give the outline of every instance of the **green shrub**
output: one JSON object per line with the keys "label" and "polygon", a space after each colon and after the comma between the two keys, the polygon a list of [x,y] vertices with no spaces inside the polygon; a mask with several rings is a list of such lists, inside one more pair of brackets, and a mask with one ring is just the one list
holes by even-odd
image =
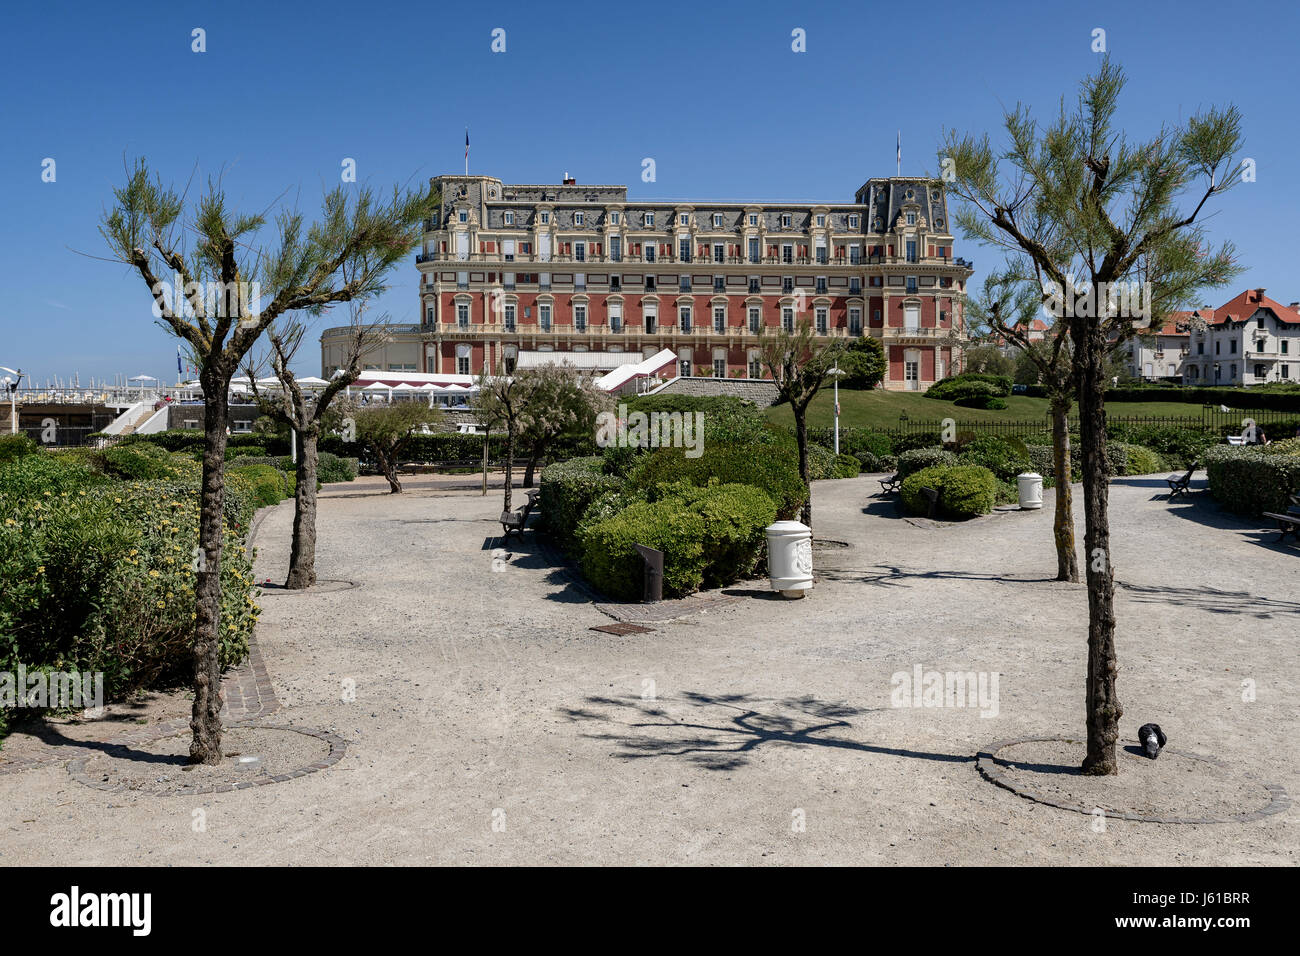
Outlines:
{"label": "green shrub", "polygon": [[836,455],[833,478],[853,478],[858,476],[861,470],[860,464],[857,458],[851,455],[845,454]]}
{"label": "green shrub", "polygon": [[225,450],[225,460],[230,461],[237,458],[244,457],[262,458],[269,456],[266,448],[260,445],[240,445],[228,444]]}
{"label": "green shrub", "polygon": [[1209,448],[1204,454],[1211,495],[1228,510],[1241,514],[1258,515],[1264,512],[1286,512],[1290,496],[1300,494],[1300,455],[1283,446],[1274,451],[1272,446],[1261,447],[1220,445]]}
{"label": "green shrub", "polygon": [[965,465],[976,465],[988,468],[1001,481],[1013,482],[1018,475],[1031,469],[1032,465],[1026,444],[1017,438],[1004,438],[991,435],[978,435],[962,445],[958,454],[958,463]]}
{"label": "green shrub", "polygon": [[296,480],[294,475],[287,474],[270,465],[257,464],[238,467],[227,467],[227,475],[236,475],[245,479],[251,488],[251,492],[255,509],[275,505],[294,494]]}
{"label": "green shrub", "polygon": [[924,394],[928,397],[963,404],[963,400],[999,397],[1005,397],[1011,394],[1012,378],[1007,376],[968,372],[942,379],[930,387]]}
{"label": "green shrub", "polygon": [[[872,431],[866,428],[840,426],[840,452],[859,457],[866,451],[878,458],[890,456],[895,452],[894,440],[890,435]],[[810,441],[830,448],[834,448],[834,429],[830,427],[809,427],[808,436]]]}
{"label": "green shrub", "polygon": [[570,550],[575,546],[574,532],[588,507],[606,493],[619,490],[624,486],[624,479],[603,473],[603,458],[594,456],[573,459],[549,465],[541,473],[539,502],[542,514],[542,526],[563,549]]}
{"label": "green shrub", "polygon": [[792,437],[783,436],[781,441],[761,447],[706,442],[700,457],[686,458],[683,449],[669,448],[656,450],[642,457],[628,479],[630,489],[640,491],[651,501],[661,496],[660,487],[684,481],[693,486],[704,487],[715,478],[719,484],[746,484],[763,490],[777,505],[779,521],[795,517],[803,505],[806,489],[798,471],[797,454]]}
{"label": "green shrub", "polygon": [[1219,437],[1212,432],[1198,427],[1156,426],[1117,422],[1107,424],[1108,437],[1112,440],[1145,446],[1161,456],[1169,467],[1185,469],[1202,456],[1209,447],[1219,443]]}
{"label": "green shrub", "polygon": [[822,480],[834,477],[835,463],[835,455],[832,450],[823,446],[810,443],[807,449],[809,480]]}
{"label": "green shrub", "polygon": [[893,454],[898,457],[909,450],[942,446],[943,442],[939,432],[917,432],[893,437]]}
{"label": "green shrub", "polygon": [[113,445],[99,453],[99,459],[105,474],[125,480],[168,480],[195,477],[200,470],[193,461],[185,457],[171,454],[165,449],[148,442],[140,442]]}
{"label": "green shrub", "polygon": [[[15,496],[11,485],[0,491],[0,607],[0,671],[16,669],[103,672],[106,697],[116,699],[133,690],[183,679],[190,673],[194,612],[194,559],[198,537],[198,483],[154,480],[101,482],[92,486],[33,497]],[[240,539],[240,530],[227,523],[222,565],[219,656],[223,668],[242,661],[257,617],[251,563]]]}
{"label": "green shrub", "polygon": [[27,499],[37,500],[45,496],[58,496],[66,492],[75,492],[113,481],[93,468],[85,459],[69,456],[63,453],[40,450],[36,453],[13,460],[0,466],[0,496],[15,501]]}
{"label": "green shrub", "polygon": [[720,586],[752,572],[761,556],[765,538],[762,530],[776,518],[776,504],[759,489],[742,485],[716,484],[701,489],[676,485],[675,493],[653,502],[635,502],[607,519],[584,525],[580,545],[583,571],[594,586],[611,597],[632,600],[641,597],[643,586],[643,562],[633,545],[641,544],[664,552],[664,595],[681,596],[704,586]]}
{"label": "green shrub", "polygon": [[317,478],[323,484],[354,481],[359,472],[359,463],[357,459],[341,457],[327,452],[318,452],[318,461]]}
{"label": "green shrub", "polygon": [[860,463],[862,472],[873,473],[884,473],[897,471],[897,458],[891,455],[883,456],[878,456],[869,451],[862,451],[857,454],[857,458]]}
{"label": "green shrub", "polygon": [[926,467],[910,475],[901,485],[900,492],[905,509],[915,514],[927,514],[928,502],[921,492],[921,488],[933,488],[939,491],[938,510],[940,515],[951,520],[963,520],[991,512],[998,498],[998,481],[991,471],[981,466],[939,466]]}
{"label": "green shrub", "polygon": [[22,433],[0,436],[0,465],[36,453],[40,447],[36,442]]}
{"label": "green shrub", "polygon": [[942,465],[949,466],[956,464],[956,457],[953,453],[938,447],[912,449],[904,452],[898,456],[898,474],[904,479],[916,472],[929,467]]}
{"label": "green shrub", "polygon": [[1144,446],[1115,441],[1110,441],[1107,446],[1107,454],[1110,459],[1112,474],[1125,476],[1151,474],[1157,472],[1167,470],[1167,466],[1157,454]]}

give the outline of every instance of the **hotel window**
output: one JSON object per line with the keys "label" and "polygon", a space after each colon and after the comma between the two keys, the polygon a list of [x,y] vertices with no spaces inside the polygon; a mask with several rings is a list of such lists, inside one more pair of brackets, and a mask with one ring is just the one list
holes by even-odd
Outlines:
{"label": "hotel window", "polygon": [[504,323],[506,331],[515,331],[516,325],[516,305],[512,303],[504,305]]}
{"label": "hotel window", "polygon": [[679,214],[679,225],[684,227],[689,225],[689,214],[682,213],[684,214]]}
{"label": "hotel window", "polygon": [[460,328],[467,328],[469,324],[470,308],[468,303],[461,302],[457,304],[457,323]]}
{"label": "hotel window", "polygon": [[749,263],[758,263],[760,255],[760,244],[758,238],[750,238],[748,242],[749,258]]}
{"label": "hotel window", "polygon": [[1279,366],[1280,372],[1280,377],[1284,379],[1289,378],[1289,365],[1285,363],[1281,363]]}
{"label": "hotel window", "polygon": [[788,264],[793,263],[793,246],[790,244],[786,244],[782,246],[782,262]]}
{"label": "hotel window", "polygon": [[644,257],[646,262],[651,263],[656,261],[656,244],[652,242],[648,242],[644,244]]}
{"label": "hotel window", "polygon": [[713,290],[716,292],[725,292],[725,278],[722,276],[715,276],[713,279]]}
{"label": "hotel window", "polygon": [[435,322],[436,315],[434,307],[427,308],[426,319],[427,317],[427,324],[433,325]]}
{"label": "hotel window", "polygon": [[457,272],[457,289],[467,289],[469,282],[468,278],[469,272]]}
{"label": "hotel window", "polygon": [[910,239],[906,243],[906,261],[911,262],[917,262],[917,241]]}
{"label": "hotel window", "polygon": [[784,228],[791,228],[792,218],[790,214],[782,214],[780,219],[781,227]]}
{"label": "hotel window", "polygon": [[587,307],[584,305],[575,305],[573,310],[574,326],[576,331],[585,333],[587,325]]}
{"label": "hotel window", "polygon": [[680,261],[687,263],[691,262],[691,239],[681,239],[679,242],[679,257]]}
{"label": "hotel window", "polygon": [[539,305],[539,322],[540,326],[543,331],[550,331],[552,324],[552,306],[548,304]]}
{"label": "hotel window", "polygon": [[1280,354],[1288,354],[1289,341],[1283,338],[1280,342]]}
{"label": "hotel window", "polygon": [[466,375],[471,374],[471,369],[470,364],[471,360],[470,347],[467,345],[461,345],[457,347],[457,355],[456,359],[457,365],[457,374]]}
{"label": "hotel window", "polygon": [[550,224],[550,212],[542,212],[540,215],[540,222],[543,224]]}
{"label": "hotel window", "polygon": [[791,277],[782,277],[782,293],[793,293],[794,279]]}
{"label": "hotel window", "polygon": [[652,212],[647,212],[643,214],[643,224],[647,227],[654,227],[655,223],[655,214]]}
{"label": "hotel window", "polygon": [[855,229],[859,227],[859,216],[855,214],[851,214],[848,218],[848,226]]}
{"label": "hotel window", "polygon": [[657,310],[655,306],[651,305],[644,306],[644,313],[645,333],[650,334],[656,333],[657,328]]}
{"label": "hotel window", "polygon": [[882,319],[882,310],[878,309],[874,309],[872,314],[873,316],[873,321],[879,323]]}
{"label": "hotel window", "polygon": [[615,225],[619,225],[621,217],[619,212],[612,212],[610,215],[611,224]]}
{"label": "hotel window", "polygon": [[761,309],[758,307],[750,307],[748,310],[748,324],[749,332],[753,334],[758,334],[760,329],[761,315]]}
{"label": "hotel window", "polygon": [[505,261],[514,261],[515,257],[515,240],[506,239],[502,244],[503,254]]}
{"label": "hotel window", "polygon": [[712,363],[713,371],[714,378],[726,378],[726,362],[725,358],[714,358]]}
{"label": "hotel window", "polygon": [[755,379],[762,378],[762,369],[760,357],[755,353],[750,353],[748,360],[748,373],[750,378]]}
{"label": "hotel window", "polygon": [[689,293],[691,290],[691,281],[689,276],[683,275],[679,277],[679,292]]}
{"label": "hotel window", "polygon": [[715,333],[725,333],[727,324],[726,317],[726,308],[722,306],[715,306],[713,310],[713,325]]}
{"label": "hotel window", "polygon": [[756,277],[750,277],[748,281],[748,291],[751,293],[760,293],[760,280]]}
{"label": "hotel window", "polygon": [[724,244],[718,243],[713,244],[713,261],[716,263],[724,263],[725,249]]}
{"label": "hotel window", "polygon": [[462,223],[467,223],[468,215],[467,211],[462,209],[458,213],[458,221]]}
{"label": "hotel window", "polygon": [[758,214],[749,214],[748,219],[749,225],[754,226],[758,225]]}
{"label": "hotel window", "polygon": [[679,325],[680,329],[683,333],[687,333],[691,331],[691,326],[692,318],[690,306],[679,306]]}
{"label": "hotel window", "polygon": [[815,280],[815,290],[817,294],[826,294],[827,290],[827,278],[819,276]]}
{"label": "hotel window", "polygon": [[503,221],[506,226],[513,226],[515,222],[514,214],[511,210],[504,213]]}
{"label": "hotel window", "polygon": [[549,273],[538,274],[538,279],[539,289],[544,291],[550,289],[551,285],[551,278]]}
{"label": "hotel window", "polygon": [[816,217],[816,225],[820,227],[825,226],[825,218],[826,218],[824,214],[818,214]]}
{"label": "hotel window", "polygon": [[794,313],[793,309],[789,307],[782,308],[782,323],[783,329],[787,332],[794,332]]}
{"label": "hotel window", "polygon": [[621,291],[621,276],[617,274],[611,274],[610,279],[610,291]]}
{"label": "hotel window", "polygon": [[861,286],[860,277],[850,277],[849,284],[849,288],[850,294],[860,294],[861,290]]}
{"label": "hotel window", "polygon": [[824,307],[818,307],[815,312],[816,320],[816,328],[817,334],[822,335],[828,334],[828,310]]}
{"label": "hotel window", "polygon": [[622,260],[622,253],[621,238],[618,236],[612,236],[609,241],[610,260],[614,262],[618,262]]}
{"label": "hotel window", "polygon": [[1237,354],[1237,340],[1234,339],[1230,341],[1230,354]]}
{"label": "hotel window", "polygon": [[855,243],[848,246],[849,260],[850,264],[856,265],[861,263],[861,247]]}
{"label": "hotel window", "polygon": [[917,277],[913,276],[908,276],[906,279],[906,292],[909,294],[917,294]]}
{"label": "hotel window", "polygon": [[851,335],[861,335],[862,329],[861,308],[852,307],[848,310],[849,322],[849,330]]}
{"label": "hotel window", "polygon": [[656,278],[652,275],[647,275],[645,278],[645,287],[646,291],[654,291],[656,288]]}
{"label": "hotel window", "polygon": [[586,286],[585,281],[585,273],[575,273],[574,278],[574,284],[575,290],[585,290]]}
{"label": "hotel window", "polygon": [[713,228],[721,228],[723,225],[723,218],[722,214],[715,213],[712,217]]}
{"label": "hotel window", "polygon": [[916,214],[913,212],[908,212],[906,215],[906,224],[911,225],[916,225]]}
{"label": "hotel window", "polygon": [[574,212],[574,226],[581,226],[585,225],[585,214],[582,212]]}
{"label": "hotel window", "polygon": [[586,245],[584,242],[574,242],[574,257],[576,261],[585,261]]}
{"label": "hotel window", "polygon": [[826,244],[822,241],[819,240],[815,248],[816,262],[820,264],[826,264],[828,254]]}
{"label": "hotel window", "polygon": [[609,303],[609,319],[611,332],[623,332],[622,317],[622,304],[617,302]]}

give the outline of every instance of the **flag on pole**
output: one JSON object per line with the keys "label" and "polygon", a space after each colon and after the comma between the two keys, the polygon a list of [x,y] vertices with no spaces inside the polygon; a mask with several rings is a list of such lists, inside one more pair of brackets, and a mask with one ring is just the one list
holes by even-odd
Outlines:
{"label": "flag on pole", "polygon": [[898,132],[896,144],[896,154],[897,174],[901,176],[901,128]]}
{"label": "flag on pole", "polygon": [[468,130],[466,126],[465,145],[465,165],[466,175],[468,175],[468,160],[470,148],[470,140]]}
{"label": "flag on pole", "polygon": [[178,376],[183,375],[184,371],[184,367],[182,361],[182,349],[179,344],[177,347],[177,360]]}

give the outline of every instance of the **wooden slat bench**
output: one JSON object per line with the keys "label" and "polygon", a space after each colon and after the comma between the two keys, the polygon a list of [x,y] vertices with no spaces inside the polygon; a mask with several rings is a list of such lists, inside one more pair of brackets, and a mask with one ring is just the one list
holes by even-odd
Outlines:
{"label": "wooden slat bench", "polygon": [[887,478],[879,479],[883,493],[893,493],[897,492],[901,481],[900,475],[897,473]]}
{"label": "wooden slat bench", "polygon": [[1293,535],[1300,543],[1300,496],[1290,496],[1290,505],[1286,513],[1264,513],[1264,517],[1277,521],[1281,533],[1276,543],[1281,543],[1285,541],[1288,535]]}
{"label": "wooden slat bench", "polygon": [[1173,500],[1177,495],[1188,493],[1191,476],[1198,466],[1198,462],[1194,461],[1188,469],[1186,473],[1180,476],[1175,474],[1169,475],[1167,479],[1170,489],[1169,500]]}
{"label": "wooden slat bench", "polygon": [[527,502],[514,511],[502,511],[499,519],[503,528],[504,540],[508,541],[511,535],[517,535],[522,538],[523,532],[526,528],[528,519],[531,514],[535,504],[535,497],[530,494]]}

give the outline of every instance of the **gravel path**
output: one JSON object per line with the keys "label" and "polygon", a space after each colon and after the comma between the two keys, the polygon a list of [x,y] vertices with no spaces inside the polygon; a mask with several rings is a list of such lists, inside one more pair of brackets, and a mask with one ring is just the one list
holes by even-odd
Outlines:
{"label": "gravel path", "polygon": [[[1004,512],[958,526],[903,520],[869,477],[817,485],[817,534],[850,545],[817,550],[819,584],[805,601],[776,600],[757,584],[730,589],[739,599],[623,638],[588,630],[610,621],[527,541],[497,562],[499,492],[480,497],[470,478],[412,478],[402,496],[389,496],[374,478],[327,488],[320,508],[319,590],[314,593],[267,592],[258,638],[281,708],[275,721],[335,732],[349,743],[336,767],[287,783],[205,798],[93,792],[55,766],[0,776],[0,863],[516,863],[1297,864],[1295,810],[1247,824],[1170,826],[1112,821],[1099,833],[1089,817],[1031,803],[980,779],[973,755],[992,740],[1082,734],[1087,602],[1081,586],[1054,583],[1050,492],[1043,512]],[[1170,506],[1159,493],[1162,479],[1119,479],[1111,486],[1125,743],[1147,720],[1161,723],[1173,748],[1218,757],[1227,767],[1296,793],[1300,549],[1272,546],[1273,535],[1218,512],[1204,493]],[[997,708],[891,707],[892,675],[920,670],[998,673]],[[283,579],[292,514],[287,502],[266,515],[257,532],[257,579]],[[1243,702],[1243,681],[1253,681],[1256,700]],[[202,807],[206,826],[196,833],[193,810]]]}

